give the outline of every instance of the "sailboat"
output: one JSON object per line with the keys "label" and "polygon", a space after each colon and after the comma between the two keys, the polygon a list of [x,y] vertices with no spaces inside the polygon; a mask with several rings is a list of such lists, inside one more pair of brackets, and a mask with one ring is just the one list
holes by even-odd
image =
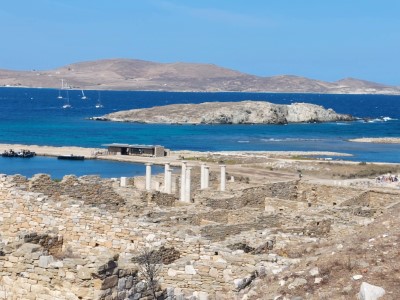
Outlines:
{"label": "sailboat", "polygon": [[64,109],[67,109],[72,108],[72,107],[69,102],[69,94],[67,90],[67,95],[65,104],[61,107]]}
{"label": "sailboat", "polygon": [[97,102],[95,106],[97,108],[103,108],[104,107],[101,102],[100,97],[100,92],[98,92],[98,98]]}
{"label": "sailboat", "polygon": [[63,85],[63,79],[61,79],[61,89],[59,89],[59,94],[57,98],[60,99],[62,99],[63,98],[61,94],[61,91],[63,88],[64,83]]}
{"label": "sailboat", "polygon": [[81,90],[82,95],[81,98],[82,100],[86,100],[87,98],[85,95],[83,90]]}

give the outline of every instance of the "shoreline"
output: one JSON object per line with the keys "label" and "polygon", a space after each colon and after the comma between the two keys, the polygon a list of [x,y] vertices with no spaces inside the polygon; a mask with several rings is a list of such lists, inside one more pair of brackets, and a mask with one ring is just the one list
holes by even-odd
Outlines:
{"label": "shoreline", "polygon": [[166,160],[168,161],[176,159],[182,156],[192,155],[205,156],[210,154],[215,155],[221,155],[250,156],[271,157],[275,158],[280,157],[305,156],[309,157],[316,156],[352,157],[352,154],[336,152],[322,151],[203,151],[179,150],[171,151],[171,156],[161,157],[149,157],[125,155],[111,155],[105,154],[108,150],[104,148],[90,148],[74,146],[52,146],[17,144],[0,144],[0,154],[11,149],[18,151],[19,150],[26,149],[35,152],[37,156],[47,156],[56,157],[62,155],[70,155],[70,154],[83,156],[87,159],[100,159],[122,161],[135,161],[139,162],[148,161]]}
{"label": "shoreline", "polygon": [[177,164],[182,161],[182,157],[199,156],[204,157],[210,155],[235,156],[246,157],[258,157],[271,158],[294,159],[303,157],[312,160],[318,160],[317,156],[321,156],[328,157],[324,160],[331,160],[331,157],[351,157],[352,155],[347,153],[316,151],[201,151],[181,150],[171,151],[171,156],[161,157],[148,157],[125,155],[108,155],[106,148],[89,148],[73,146],[50,146],[34,145],[12,144],[0,144],[0,154],[11,149],[18,151],[24,149],[35,152],[37,156],[57,157],[63,155],[76,155],[83,156],[87,159],[97,159],[136,163],[145,163],[150,162],[156,164],[163,164],[168,162],[172,164]]}
{"label": "shoreline", "polygon": [[350,142],[367,143],[371,143],[390,144],[400,144],[400,137],[380,137],[376,138],[359,138],[351,139],[347,140]]}
{"label": "shoreline", "polygon": [[[83,87],[79,88],[75,87],[68,90],[77,91],[83,90],[86,91],[111,91],[120,92],[149,92],[172,93],[238,93],[271,94],[295,94],[330,95],[370,95],[393,96],[400,96],[400,92],[398,93],[371,93],[367,92],[341,93],[329,93],[297,91],[293,92],[281,91],[283,92],[275,91],[245,91],[247,90],[238,91],[220,90],[222,91],[212,90],[154,90],[134,89],[130,90],[124,89],[94,89],[90,88],[88,89]],[[20,86],[6,86],[2,85],[0,88],[15,88],[38,89],[44,89],[59,90],[59,87],[42,87]]]}
{"label": "shoreline", "polygon": [[[274,159],[283,160],[294,160],[315,161],[319,162],[324,161],[331,162],[356,164],[362,161],[343,160],[344,157],[352,157],[353,155],[348,153],[321,151],[203,151],[181,150],[171,151],[170,156],[160,157],[125,155],[108,155],[106,148],[89,148],[73,146],[50,146],[34,145],[12,144],[0,144],[0,154],[11,149],[18,151],[23,149],[35,152],[37,156],[50,157],[55,157],[65,155],[70,155],[83,156],[87,159],[94,159],[133,163],[152,163],[158,165],[169,163],[173,166],[180,166],[182,160],[186,159],[190,160],[194,157],[205,157],[217,155],[229,157],[254,158]],[[369,161],[366,163],[371,163],[385,165],[399,163],[393,162],[379,162]]]}

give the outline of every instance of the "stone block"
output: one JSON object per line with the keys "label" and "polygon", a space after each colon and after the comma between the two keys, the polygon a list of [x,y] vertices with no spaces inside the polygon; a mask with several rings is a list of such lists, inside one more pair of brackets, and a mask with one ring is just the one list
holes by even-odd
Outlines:
{"label": "stone block", "polygon": [[209,274],[211,277],[216,278],[219,276],[218,271],[216,268],[211,268]]}
{"label": "stone block", "polygon": [[128,276],[126,279],[125,285],[126,289],[130,289],[133,285],[133,276]]}
{"label": "stone block", "polygon": [[125,278],[120,278],[118,281],[118,290],[121,291],[125,289],[126,287],[126,283],[127,279],[124,277]]}
{"label": "stone block", "polygon": [[11,255],[9,256],[8,257],[9,262],[14,263],[18,263],[19,259],[20,258]]}
{"label": "stone block", "polygon": [[185,265],[185,273],[191,275],[195,275],[197,273],[193,266],[194,265]]}
{"label": "stone block", "polygon": [[359,295],[358,295],[360,300],[376,300],[380,298],[385,295],[385,290],[381,287],[372,285],[367,283],[368,282],[363,282],[360,287]]}
{"label": "stone block", "polygon": [[111,275],[113,276],[106,277],[103,281],[101,289],[104,290],[117,286],[118,282],[118,276],[116,275]]}
{"label": "stone block", "polygon": [[65,274],[66,279],[71,280],[75,280],[75,273],[68,271],[66,271]]}
{"label": "stone block", "polygon": [[53,256],[49,255],[51,256],[43,256],[43,255],[39,257],[39,259],[38,266],[42,268],[48,268],[49,264],[53,263],[54,261]]}
{"label": "stone block", "polygon": [[93,277],[91,276],[92,270],[86,267],[83,267],[79,269],[77,273],[77,277],[82,280],[89,280]]}
{"label": "stone block", "polygon": [[6,261],[4,263],[4,268],[13,268],[14,266],[14,264],[12,262]]}

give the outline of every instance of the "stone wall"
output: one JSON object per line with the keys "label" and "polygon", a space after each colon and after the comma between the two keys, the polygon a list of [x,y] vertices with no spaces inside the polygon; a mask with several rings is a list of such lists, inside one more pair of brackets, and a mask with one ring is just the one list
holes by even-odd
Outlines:
{"label": "stone wall", "polygon": [[311,203],[319,203],[324,204],[339,205],[347,200],[357,196],[361,193],[361,189],[346,187],[339,187],[335,186],[323,185],[312,184],[300,182],[298,189],[298,200],[301,201]]}
{"label": "stone wall", "polygon": [[[281,232],[292,233],[297,237],[302,235],[314,237],[328,235],[335,218],[307,216],[308,199],[316,195],[317,203],[331,205],[330,194],[338,204],[350,200],[357,208],[369,198],[370,206],[387,205],[398,200],[399,194],[374,191],[368,193],[355,189],[340,190],[333,187],[310,185],[295,181],[247,187],[228,192],[198,191],[195,195],[195,203],[180,203],[175,195],[137,191],[134,187],[116,188],[117,182],[89,176],[78,178],[68,175],[60,182],[53,181],[46,175],[39,175],[29,180],[20,176],[0,176],[0,299],[148,299],[149,293],[137,264],[131,261],[144,249],[174,249],[160,273],[161,288],[169,299],[177,298],[186,299],[234,299],[240,284],[264,268],[274,268],[280,270],[291,263],[287,258],[265,254],[254,255],[238,250],[234,253],[224,245],[242,241],[251,241],[253,247],[263,245],[270,234]],[[139,214],[127,200],[136,191]],[[278,212],[281,206],[294,211],[297,215],[286,217]],[[278,208],[276,212],[264,211],[267,203]]]}
{"label": "stone wall", "polygon": [[60,182],[52,180],[50,176],[45,174],[37,174],[28,182],[27,191],[36,193],[40,193],[53,198],[53,199],[58,200],[62,196],[84,201],[86,205],[91,205],[109,209],[114,209],[125,204],[125,200],[115,192],[112,186],[113,182],[110,180],[104,180],[97,176],[85,176],[78,178],[76,176],[70,175],[65,176]]}
{"label": "stone wall", "polygon": [[[82,190],[82,179],[68,177],[60,182],[54,182],[42,175],[24,183],[26,188],[21,188],[8,176],[0,176],[0,278],[0,299],[86,299],[127,299],[132,296],[136,299],[147,299],[146,288],[137,270],[137,265],[129,261],[132,257],[146,247],[157,249],[162,246],[175,248],[180,254],[180,259],[164,266],[160,275],[163,280],[162,288],[176,295],[180,294],[216,297],[217,293],[224,291],[225,299],[230,299],[235,288],[233,273],[236,277],[244,277],[258,268],[256,262],[251,266],[251,260],[243,270],[241,259],[228,260],[229,253],[213,258],[219,246],[214,245],[210,240],[199,237],[189,237],[185,234],[171,234],[171,228],[164,228],[156,223],[148,222],[129,216],[122,205],[116,210],[85,203],[84,197],[72,198],[74,192],[72,186],[76,186],[80,193],[90,193],[92,183],[88,180],[88,192]],[[226,232],[230,234],[244,230],[254,230],[253,224],[241,224],[226,228]],[[260,229],[268,225],[268,221],[260,220]],[[218,236],[218,226],[211,230]],[[213,217],[218,222],[218,214]],[[65,192],[70,195],[61,195]]]}
{"label": "stone wall", "polygon": [[195,202],[215,209],[224,209],[231,210],[248,207],[263,209],[265,208],[265,198],[267,197],[292,200],[297,200],[297,187],[298,181],[287,181],[289,182],[268,183],[264,185],[258,186],[227,192],[222,192],[206,193],[204,197],[201,193],[196,194]]}
{"label": "stone wall", "polygon": [[371,190],[370,192],[369,190],[369,195],[370,205],[373,207],[386,207],[393,204],[393,203],[400,202],[400,193],[399,191],[395,192],[396,191],[390,192],[386,192]]}

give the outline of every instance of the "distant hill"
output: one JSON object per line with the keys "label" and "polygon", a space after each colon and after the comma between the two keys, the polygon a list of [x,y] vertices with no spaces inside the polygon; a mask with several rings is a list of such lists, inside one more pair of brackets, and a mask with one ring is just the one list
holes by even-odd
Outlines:
{"label": "distant hill", "polygon": [[159,63],[140,60],[124,59],[108,59],[95,61],[75,63],[52,70],[40,71],[26,71],[0,70],[0,86],[15,86],[60,88],[62,78],[67,86],[74,89],[123,90],[179,91],[234,91],[257,92],[288,92],[311,93],[358,94],[400,94],[400,88],[352,78],[343,79],[335,82],[327,82],[289,75],[284,75],[268,77],[263,77],[247,74],[210,64],[182,63]]}

